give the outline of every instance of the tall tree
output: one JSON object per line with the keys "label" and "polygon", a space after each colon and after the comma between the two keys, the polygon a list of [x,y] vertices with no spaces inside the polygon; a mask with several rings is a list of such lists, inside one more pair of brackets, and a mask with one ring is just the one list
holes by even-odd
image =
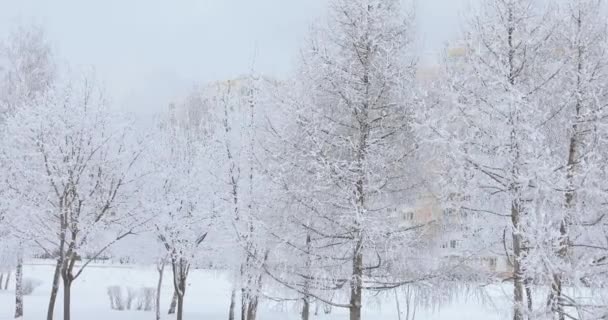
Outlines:
{"label": "tall tree", "polygon": [[[259,121],[259,80],[254,74],[238,79],[210,86],[206,95],[205,103],[220,116],[217,117],[218,127],[215,131],[217,135],[223,157],[220,167],[222,174],[220,180],[231,215],[230,225],[234,235],[233,242],[238,247],[238,266],[234,290],[240,289],[241,311],[240,309],[240,320],[256,320],[262,286],[263,274],[260,267],[267,257],[267,250],[264,243],[264,233],[259,227],[259,223],[263,221],[261,205],[265,189],[264,184],[260,177],[256,154],[257,149],[257,139],[256,134]],[[235,300],[230,305],[229,315],[234,315]],[[233,292],[231,299],[237,297]]]}
{"label": "tall tree", "polygon": [[539,255],[529,252],[549,230],[545,228],[553,222],[551,214],[556,207],[556,199],[552,191],[555,185],[551,182],[557,155],[546,147],[550,138],[543,126],[554,110],[552,103],[562,66],[553,45],[555,25],[554,10],[545,6],[544,1],[526,0],[493,0],[484,3],[473,15],[464,37],[464,56],[447,60],[447,100],[437,106],[440,111],[429,118],[437,141],[444,144],[445,160],[452,161],[448,167],[451,180],[459,180],[453,201],[457,201],[470,213],[483,216],[478,227],[496,232],[489,243],[502,246],[513,268],[513,320],[523,320],[525,315],[533,317],[532,281],[536,276]]}
{"label": "tall tree", "polygon": [[[417,140],[411,121],[417,105],[414,86],[415,66],[410,50],[412,36],[411,17],[404,16],[399,1],[385,0],[330,1],[328,23],[313,30],[309,46],[302,51],[301,67],[294,85],[294,97],[282,105],[286,115],[285,119],[274,122],[271,129],[281,143],[271,153],[278,164],[270,173],[277,185],[289,199],[287,208],[289,228],[276,229],[275,236],[285,249],[296,252],[301,264],[287,268],[285,263],[267,266],[267,270],[273,279],[300,293],[306,302],[311,297],[327,304],[348,309],[351,320],[361,320],[364,290],[381,291],[435,276],[434,263],[423,259],[411,259],[417,251],[425,247],[419,236],[436,217],[431,216],[421,224],[408,223],[401,215],[401,209],[412,205],[422,188],[422,176],[417,157]],[[423,261],[428,264],[424,271],[416,266]],[[337,292],[333,299],[327,296],[328,291]],[[344,294],[347,298],[345,302],[338,301]],[[303,308],[303,317],[309,312]]]}
{"label": "tall tree", "polygon": [[[22,25],[12,31],[7,39],[0,44],[0,125],[3,125],[6,119],[12,116],[19,110],[29,107],[37,97],[45,94],[51,88],[56,76],[54,59],[50,45],[47,40],[43,29],[39,26],[28,26]],[[23,316],[23,303],[22,290],[16,290],[16,306],[15,317]],[[19,264],[17,266],[18,270],[22,273],[23,251],[17,254]],[[22,286],[22,275],[16,278],[18,288]],[[6,186],[1,186],[0,194],[2,194]],[[3,211],[0,208],[0,223]],[[51,300],[51,305],[54,305],[54,300]],[[24,247],[20,244],[19,249]]]}
{"label": "tall tree", "polygon": [[145,200],[147,213],[153,216],[153,232],[157,237],[161,245],[165,248],[172,271],[174,291],[176,296],[177,320],[183,319],[184,305],[184,297],[186,293],[188,276],[191,266],[201,259],[201,247],[217,218],[214,196],[211,187],[209,168],[209,161],[205,157],[205,146],[209,145],[195,138],[193,131],[183,127],[167,124],[159,129],[159,133],[153,136],[148,154],[146,158],[151,166],[151,172],[148,179],[144,180]]}
{"label": "tall tree", "polygon": [[602,269],[600,261],[606,256],[602,252],[607,246],[604,236],[605,228],[602,213],[605,207],[606,190],[605,179],[606,160],[605,143],[608,132],[606,126],[608,95],[608,69],[605,62],[608,57],[608,43],[605,5],[602,1],[590,0],[576,0],[563,3],[560,12],[561,28],[557,29],[556,50],[564,66],[559,78],[559,90],[556,102],[557,107],[544,124],[553,137],[552,149],[560,158],[556,164],[555,179],[556,189],[561,191],[561,203],[554,223],[551,243],[557,259],[546,263],[551,288],[548,303],[549,311],[559,320],[576,317],[575,312],[590,312],[587,302],[579,302],[580,297],[574,292],[566,294],[566,286],[589,286],[591,282],[604,282],[598,276]]}

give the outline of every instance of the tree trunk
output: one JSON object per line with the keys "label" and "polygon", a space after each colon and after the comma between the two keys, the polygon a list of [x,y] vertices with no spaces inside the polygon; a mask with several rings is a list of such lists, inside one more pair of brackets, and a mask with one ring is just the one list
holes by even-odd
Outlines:
{"label": "tree trunk", "polygon": [[23,315],[23,258],[20,253],[18,259],[15,276],[15,313],[14,318],[21,318]]}
{"label": "tree trunk", "polygon": [[247,320],[255,320],[257,316],[258,302],[258,297],[257,295],[254,297],[250,297],[250,301],[248,302],[247,311]]}
{"label": "tree trunk", "polygon": [[514,293],[513,320],[523,320],[523,297],[524,293],[523,274],[521,266],[522,250],[522,241],[519,228],[520,216],[520,207],[516,200],[512,202],[511,215],[513,231],[512,230],[514,261],[513,265],[514,267],[513,273]]}
{"label": "tree trunk", "polygon": [[168,314],[175,314],[176,311],[177,301],[178,298],[176,290],[174,290],[174,293],[171,302],[168,312]]}
{"label": "tree trunk", "polygon": [[182,320],[183,318],[183,303],[184,295],[179,295],[178,293],[177,300],[177,313],[176,320]]}
{"label": "tree trunk", "polygon": [[61,262],[57,260],[56,267],[54,273],[52,285],[47,313],[47,320],[53,320],[54,316],[54,310],[59,287],[60,276]]}
{"label": "tree trunk", "polygon": [[[396,306],[396,308],[398,316],[398,320],[401,320],[401,311],[397,289],[394,289],[394,294]],[[405,319],[408,320],[410,319]]]}
{"label": "tree trunk", "polygon": [[301,319],[304,320],[309,320],[310,314],[310,302],[308,297],[306,295],[303,299],[303,305],[301,313]]}
{"label": "tree trunk", "polygon": [[183,258],[176,258],[172,257],[171,263],[173,276],[173,283],[175,294],[177,297],[177,311],[176,320],[182,320],[183,318],[184,296],[185,298],[187,278],[189,270],[189,264],[187,260]]}
{"label": "tree trunk", "polygon": [[[577,49],[576,66],[577,73],[576,80],[576,99],[574,119],[571,129],[572,129],[569,146],[566,177],[568,182],[568,191],[565,195],[565,214],[560,224],[560,238],[558,254],[562,260],[567,261],[570,246],[569,231],[573,212],[576,202],[576,184],[575,179],[578,175],[579,167],[582,165],[580,161],[583,145],[584,147],[584,128],[579,127],[583,105],[582,97],[584,97],[583,81],[584,65],[586,62],[585,52],[587,51],[584,43],[580,43],[585,31],[583,28],[583,14],[579,3],[578,14],[575,18],[577,35],[576,45]],[[563,304],[562,289],[564,276],[562,272],[556,272],[553,276],[553,280],[551,296],[553,296],[552,306],[559,320],[566,320]]]}
{"label": "tree trunk", "polygon": [[1,290],[3,289],[1,283],[2,285],[3,281],[4,273],[0,273],[0,290]]}
{"label": "tree trunk", "polygon": [[362,292],[363,263],[363,256],[361,250],[361,241],[359,241],[356,248],[353,260],[353,270],[351,282],[350,287],[350,306],[349,308],[350,320],[361,320]]}
{"label": "tree trunk", "polygon": [[155,308],[156,320],[160,320],[160,300],[161,290],[163,278],[164,269],[165,265],[164,261],[161,261],[157,267],[158,273],[159,271],[159,276],[157,286],[155,301]]}
{"label": "tree trunk", "polygon": [[241,316],[240,320],[247,320],[247,306],[249,299],[247,292],[247,289],[243,287],[242,289],[241,287]]}
{"label": "tree trunk", "polygon": [[66,320],[70,320],[71,316],[70,304],[71,302],[71,281],[68,279],[64,279],[63,283],[64,287],[63,298],[63,319]]}
{"label": "tree trunk", "polygon": [[[310,280],[306,277],[304,284],[304,290],[303,303],[301,315],[301,320],[309,320],[310,314],[310,295],[309,297],[310,289]],[[311,277],[311,255],[307,254],[306,265],[306,271],[308,276]],[[306,240],[306,249],[308,253],[310,253],[312,249],[311,246],[311,237],[310,233],[307,233]]]}
{"label": "tree trunk", "polygon": [[527,301],[528,313],[528,319],[530,319],[530,317],[533,311],[533,304],[532,289],[529,283],[529,281],[526,281],[524,284]]}
{"label": "tree trunk", "polygon": [[232,289],[231,296],[230,304],[229,309],[229,320],[235,320],[235,316],[236,292],[236,287]]}
{"label": "tree trunk", "polygon": [[[259,301],[260,292],[262,291],[262,287],[263,277],[264,273],[259,271],[258,269],[254,269],[259,272],[258,273],[256,278],[253,274],[249,278],[253,280],[249,280],[250,285],[248,290],[247,303],[247,316],[246,320],[256,320]],[[269,251],[266,251],[264,255],[264,264],[268,260]],[[253,290],[250,288],[253,287]]]}
{"label": "tree trunk", "polygon": [[[4,288],[4,290],[8,290],[8,288],[11,276],[11,271],[9,271],[7,275],[7,277],[5,281]],[[1,286],[1,282],[0,284]]]}

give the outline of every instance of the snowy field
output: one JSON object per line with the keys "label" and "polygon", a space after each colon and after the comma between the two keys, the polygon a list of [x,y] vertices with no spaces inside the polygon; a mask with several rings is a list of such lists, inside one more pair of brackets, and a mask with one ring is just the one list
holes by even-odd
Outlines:
{"label": "snowy field", "polygon": [[[126,320],[154,319],[154,311],[111,311],[106,288],[113,285],[130,286],[135,288],[156,286],[157,274],[153,266],[148,267],[125,265],[98,264],[90,266],[73,285],[72,317],[76,320],[105,320],[109,319]],[[191,275],[185,301],[185,320],[226,320],[229,303],[231,286],[228,277],[220,272],[205,270],[194,270]],[[445,319],[456,320],[481,320],[504,319],[504,308],[497,308],[503,298],[501,293],[496,293],[491,301],[484,304],[474,298],[462,299],[436,310],[417,310],[416,319],[435,320]],[[39,279],[43,284],[34,290],[33,294],[25,297],[25,320],[45,319],[53,267],[46,261],[36,261],[27,264],[24,268],[24,278]],[[376,298],[368,297],[363,319],[376,320],[398,319],[393,295],[388,295],[381,304]],[[293,304],[266,301],[262,304],[259,316],[259,320],[281,320],[298,319],[298,312]],[[14,310],[14,290],[0,291],[0,320],[12,319]],[[166,270],[161,300],[164,319],[173,319],[166,314],[172,292],[170,270]],[[346,312],[335,308],[330,315],[319,315],[311,318],[324,320],[335,319],[348,319]],[[57,316],[61,316],[61,291],[57,304]],[[405,307],[402,302],[401,307],[403,312]]]}

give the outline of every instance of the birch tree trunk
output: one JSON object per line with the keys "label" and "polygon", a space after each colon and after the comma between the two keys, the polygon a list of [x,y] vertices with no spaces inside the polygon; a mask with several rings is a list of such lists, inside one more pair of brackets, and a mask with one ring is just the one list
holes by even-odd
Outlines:
{"label": "birch tree trunk", "polygon": [[519,231],[520,217],[520,210],[519,205],[515,202],[512,203],[511,216],[513,227],[512,235],[513,241],[513,247],[514,259],[513,268],[514,266],[513,275],[513,281],[514,289],[513,294],[514,298],[513,313],[513,320],[523,320],[523,306],[524,286],[522,276],[521,260],[522,252],[522,237]]}
{"label": "birch tree trunk", "polygon": [[[310,279],[306,278],[304,283],[304,287],[303,289],[304,293],[303,298],[303,304],[301,314],[301,320],[309,320],[310,314],[310,288],[311,284],[310,283]],[[310,254],[307,254],[306,259],[306,270],[308,277],[312,276],[311,275],[311,268],[312,258]],[[307,233],[306,240],[306,248],[307,252],[311,252],[312,248],[311,243],[311,237],[310,233]]]}
{"label": "birch tree trunk", "polygon": [[16,270],[15,275],[15,313],[14,317],[17,319],[23,317],[23,273],[23,257],[21,253],[18,258]]}

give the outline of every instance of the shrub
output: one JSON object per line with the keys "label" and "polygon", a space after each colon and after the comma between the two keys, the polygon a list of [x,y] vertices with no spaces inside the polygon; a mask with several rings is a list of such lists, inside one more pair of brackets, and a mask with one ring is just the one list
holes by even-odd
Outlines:
{"label": "shrub", "polygon": [[23,295],[28,295],[32,294],[35,289],[41,285],[41,281],[37,279],[28,278],[24,278],[26,279],[23,279],[23,285],[22,289],[23,291]]}
{"label": "shrub", "polygon": [[111,305],[111,309],[114,310],[122,310],[126,309],[124,307],[122,295],[122,291],[120,286],[110,286],[108,287],[107,288],[107,292],[110,299]]}
{"label": "shrub", "polygon": [[[123,291],[123,287],[117,286],[107,286],[107,292],[110,299],[111,309],[116,310],[138,310],[149,311],[153,309],[155,298],[156,300],[156,292],[155,288],[149,287],[142,287],[138,290],[131,287],[126,287]],[[122,294],[126,291],[126,296]]]}

